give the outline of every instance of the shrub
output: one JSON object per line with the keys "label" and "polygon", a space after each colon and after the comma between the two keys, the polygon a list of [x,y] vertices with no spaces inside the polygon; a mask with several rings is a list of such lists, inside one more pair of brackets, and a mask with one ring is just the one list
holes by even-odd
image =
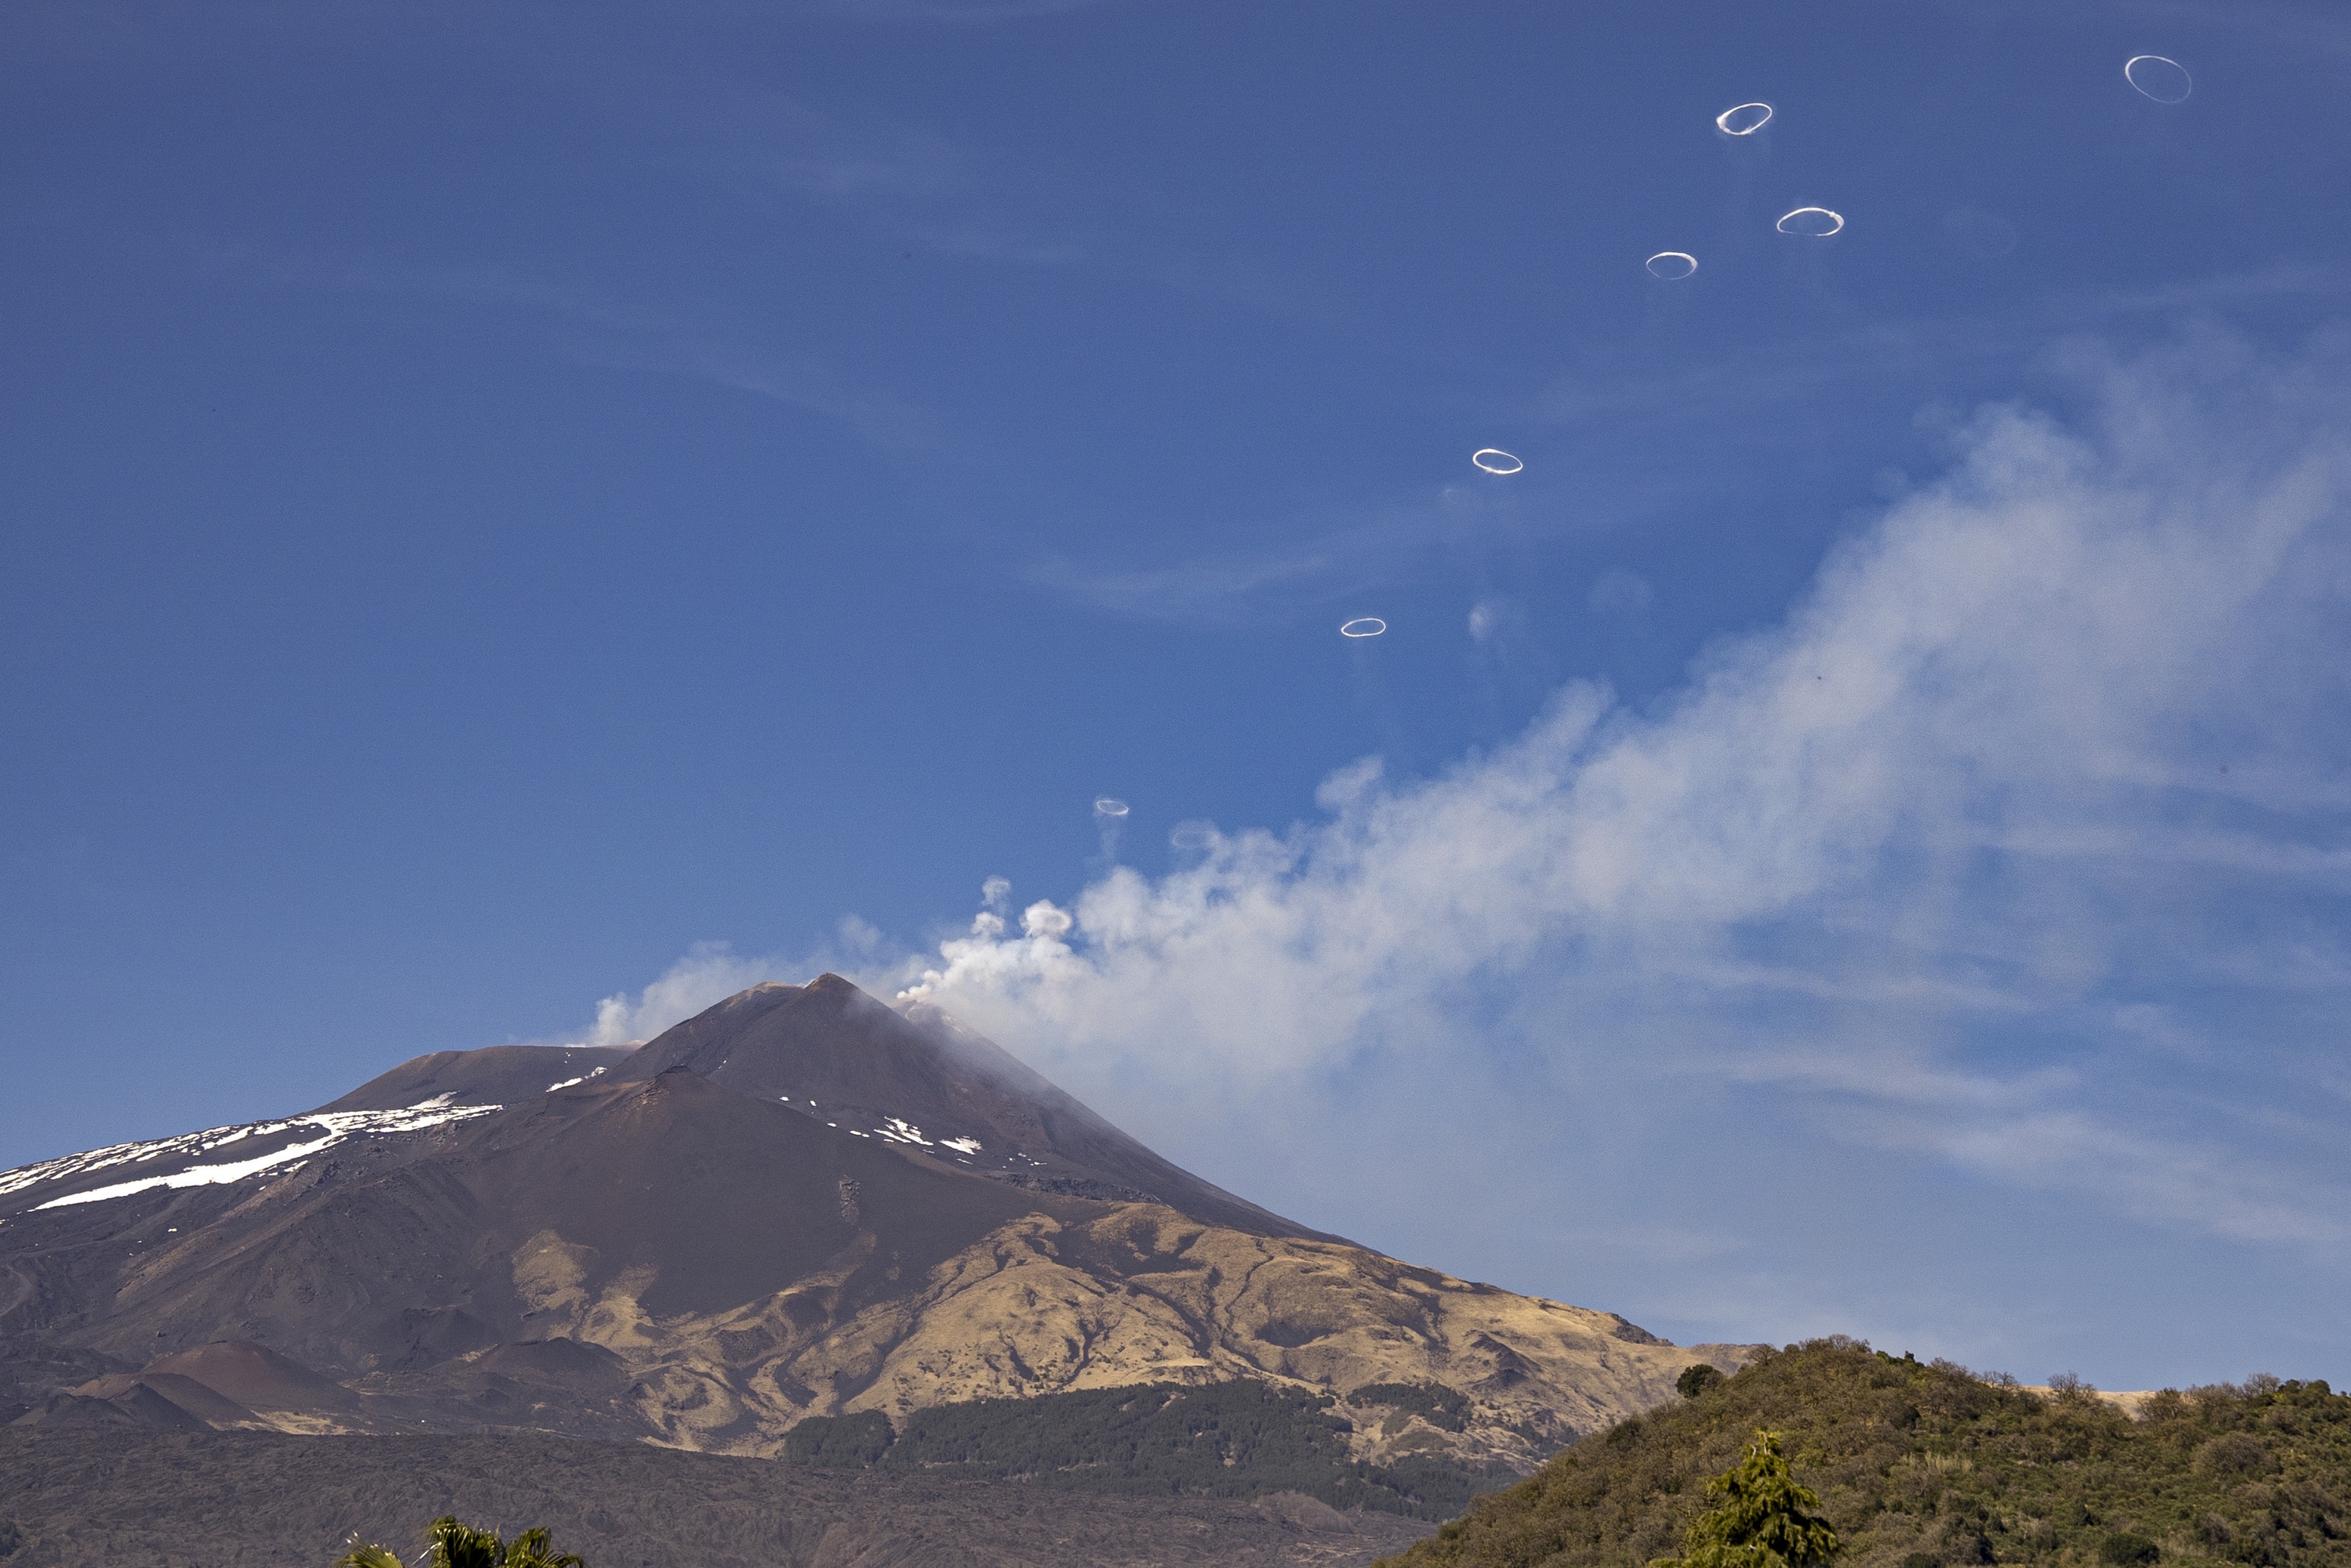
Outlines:
{"label": "shrub", "polygon": [[1458,1433],[1466,1431],[1469,1400],[1457,1390],[1424,1384],[1382,1383],[1362,1385],[1349,1394],[1347,1402],[1357,1406],[1382,1406],[1417,1415],[1438,1429]]}
{"label": "shrub", "polygon": [[785,1435],[784,1458],[792,1462],[831,1468],[865,1468],[877,1462],[895,1439],[888,1416],[879,1411],[867,1411],[838,1417],[809,1416],[794,1426]]}
{"label": "shrub", "polygon": [[2270,1455],[2262,1441],[2246,1432],[2230,1432],[2210,1439],[2196,1448],[2193,1464],[2199,1474],[2224,1478],[2260,1473],[2270,1468]]}
{"label": "shrub", "polygon": [[2132,1568],[2155,1562],[2162,1555],[2157,1542],[2144,1536],[2126,1531],[2116,1531],[2105,1535],[2099,1544],[2098,1552],[2101,1561],[2120,1568]]}
{"label": "shrub", "polygon": [[1723,1375],[1711,1364],[1699,1362],[1684,1370],[1677,1380],[1676,1390],[1684,1399],[1695,1399],[1724,1381]]}
{"label": "shrub", "polygon": [[1980,1530],[1963,1530],[1950,1538],[1951,1543],[1949,1561],[1959,1564],[1991,1564],[1998,1559],[1990,1538]]}

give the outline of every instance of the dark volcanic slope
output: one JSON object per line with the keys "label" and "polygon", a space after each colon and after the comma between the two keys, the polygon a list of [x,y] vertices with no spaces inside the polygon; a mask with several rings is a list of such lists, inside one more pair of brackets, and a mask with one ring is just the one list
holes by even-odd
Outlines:
{"label": "dark volcanic slope", "polygon": [[813,1471],[778,1463],[533,1436],[301,1438],[277,1435],[44,1431],[0,1434],[0,1519],[13,1515],[28,1543],[8,1568],[139,1563],[165,1568],[265,1568],[328,1563],[353,1530],[405,1552],[422,1523],[444,1511],[511,1531],[535,1522],[551,1527],[559,1549],[581,1552],[591,1568],[638,1568],[688,1563],[697,1568],[1071,1568],[1083,1565],[1358,1565],[1401,1548],[1430,1527],[1398,1516],[1342,1514],[1303,1498],[1275,1497],[1253,1502],[1094,1496],[868,1473]]}
{"label": "dark volcanic slope", "polygon": [[580,1438],[641,1438],[702,1451],[773,1455],[799,1421],[1104,1386],[1260,1379],[1327,1390],[1435,1382],[1459,1396],[1447,1423],[1345,1428],[1349,1461],[1394,1465],[1434,1443],[1453,1465],[1525,1467],[1551,1438],[1655,1403],[1689,1358],[1611,1317],[1455,1280],[1306,1231],[1170,1166],[998,1050],[933,1013],[902,1018],[835,977],[800,987],[762,986],[706,1011],[612,1065],[565,1048],[515,1048],[413,1061],[329,1109],[62,1156],[0,1174],[0,1423],[37,1428],[225,1429],[381,1435],[520,1428]]}
{"label": "dark volcanic slope", "polygon": [[419,1362],[420,1344],[475,1324],[475,1344],[540,1338],[533,1320],[620,1281],[648,1313],[722,1312],[819,1274],[830,1281],[806,1306],[818,1318],[852,1315],[862,1304],[913,1288],[932,1266],[1009,1220],[1040,1208],[1098,1213],[1085,1201],[1025,1192],[926,1163],[675,1070],[643,1082],[581,1084],[405,1138],[381,1136],[343,1145],[254,1192],[243,1184],[156,1188],[109,1200],[16,1214],[0,1234],[6,1268],[29,1278],[31,1299],[0,1323],[66,1331],[76,1343],[131,1362],[220,1340],[256,1341],[338,1377]]}
{"label": "dark volcanic slope", "polygon": [[444,1094],[458,1105],[511,1104],[570,1082],[585,1082],[606,1076],[635,1051],[632,1046],[503,1046],[461,1051],[444,1051],[413,1058],[322,1108],[326,1111],[385,1110],[413,1106]]}
{"label": "dark volcanic slope", "polygon": [[607,1076],[616,1081],[643,1080],[680,1066],[748,1095],[790,1105],[803,1113],[1033,1188],[1109,1200],[1155,1201],[1197,1219],[1257,1234],[1332,1239],[1226,1192],[1163,1159],[997,1046],[930,1008],[902,1016],[838,976],[827,974],[803,987],[768,983],[738,994],[658,1036]]}

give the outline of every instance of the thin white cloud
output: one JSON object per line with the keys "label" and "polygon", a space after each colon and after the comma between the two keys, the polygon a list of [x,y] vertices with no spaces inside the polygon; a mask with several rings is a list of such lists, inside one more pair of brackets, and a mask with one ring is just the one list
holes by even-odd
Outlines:
{"label": "thin white cloud", "polygon": [[2023,1185],[2098,1193],[2126,1216],[2199,1228],[2233,1239],[2339,1248],[2351,1234],[2351,1213],[2339,1183],[2318,1186],[2210,1139],[2158,1138],[2133,1134],[2078,1111],[2050,1111],[2002,1118],[1957,1120],[1945,1117],[1863,1118],[1855,1129],[1892,1149],[1931,1152],[1990,1176]]}
{"label": "thin white cloud", "polygon": [[584,363],[670,374],[708,382],[840,422],[876,448],[903,451],[931,446],[941,438],[936,423],[925,410],[875,389],[854,386],[822,362],[804,355],[766,353],[751,348],[679,338],[632,347],[610,345],[583,346],[576,355]]}
{"label": "thin white cloud", "polygon": [[1654,590],[1646,580],[1629,570],[1620,568],[1608,570],[1596,580],[1588,594],[1588,603],[1594,612],[1602,614],[1634,615],[1649,609],[1654,598]]}
{"label": "thin white cloud", "polygon": [[251,269],[292,287],[436,298],[483,308],[517,309],[544,319],[570,337],[570,357],[580,365],[673,376],[715,384],[836,421],[878,448],[905,450],[932,446],[943,440],[938,422],[929,411],[874,387],[858,384],[812,355],[768,350],[744,339],[690,325],[663,310],[625,304],[586,286],[554,283],[496,267],[400,268],[368,260],[333,262],[295,252],[240,246],[215,246],[200,255],[199,264],[212,270]]}
{"label": "thin white cloud", "polygon": [[807,9],[820,13],[872,21],[940,22],[981,25],[1063,14],[1104,5],[1112,0],[803,0]]}
{"label": "thin white cloud", "polygon": [[1161,622],[1229,622],[1244,616],[1249,606],[1278,591],[1326,595],[1334,582],[1362,587],[1371,577],[1359,566],[1349,570],[1347,550],[1333,541],[1317,539],[1286,556],[1198,560],[1164,568],[1094,569],[1064,557],[1049,557],[1029,566],[1023,574],[1029,581],[1113,614]]}
{"label": "thin white cloud", "polygon": [[802,984],[813,972],[799,972],[772,957],[748,958],[737,956],[726,943],[697,943],[658,978],[635,995],[618,993],[599,1001],[595,1025],[583,1043],[601,1046],[638,1043],[746,988],[774,979]]}
{"label": "thin white cloud", "polygon": [[[1651,1078],[1745,1079],[1833,1109],[1824,1131],[2014,1183],[2094,1193],[2118,1213],[2237,1239],[2326,1241],[2351,1219],[2342,1186],[2293,1149],[2180,1133],[2171,1112],[2113,1073],[2145,1037],[2115,1022],[2123,1009],[2161,1005],[2171,1030],[2213,1028],[2216,997],[2237,1017],[2351,990],[2335,950],[2351,833],[2345,599],[2351,596],[2351,379],[2338,341],[2294,364],[2260,363],[2233,342],[2206,335],[2140,362],[2097,366],[2100,416],[2074,431],[2021,408],[1987,409],[1964,432],[1960,465],[1834,552],[1782,625],[1711,649],[1679,693],[1637,712],[1590,684],[1568,686],[1515,744],[1431,780],[1391,782],[1369,761],[1326,783],[1321,820],[1286,831],[1201,834],[1198,864],[1156,879],[1118,867],[1054,914],[947,940],[904,984],[1055,1071],[1240,1105],[1285,1087],[1340,1080],[1366,1061],[1495,1050],[1496,1019],[1571,1073],[1630,1057]],[[2274,1083],[2244,1073],[2216,1092],[2255,1104]],[[2272,1051],[2314,1056],[2332,1046],[2289,1034]]]}
{"label": "thin white cloud", "polygon": [[[2074,8],[2077,17],[2103,17],[2141,28],[2189,29],[2221,35],[2240,44],[2257,37],[2273,46],[2324,54],[2351,55],[2351,26],[2333,5],[2294,3],[2290,0],[2104,0],[2099,4]],[[2012,18],[2043,22],[2050,13],[2021,0],[1937,0],[1937,8],[1983,26]]]}
{"label": "thin white cloud", "polygon": [[[1292,536],[1292,542],[1268,550],[1236,550],[1162,565],[1106,567],[1061,556],[1047,556],[1023,569],[1027,580],[1108,613],[1155,622],[1223,625],[1262,622],[1270,616],[1297,616],[1309,604],[1317,609],[1395,578],[1404,567],[1442,541],[1475,534],[1493,522],[1494,505],[1471,486],[1445,485],[1407,501],[1385,506],[1371,518],[1291,517],[1269,524],[1267,531]],[[1520,516],[1513,520],[1524,538],[1587,527],[1573,520],[1531,522]]]}

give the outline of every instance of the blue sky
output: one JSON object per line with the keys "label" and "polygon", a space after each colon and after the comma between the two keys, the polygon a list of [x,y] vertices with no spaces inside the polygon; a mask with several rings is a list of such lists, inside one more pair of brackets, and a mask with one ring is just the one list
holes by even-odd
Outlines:
{"label": "blue sky", "polygon": [[[2351,1381],[2346,638],[2351,21],[2318,4],[1602,7],[1082,4],[90,7],[29,1],[0,16],[0,338],[2,1164],[313,1104],[419,1051],[644,1033],[750,979],[832,967],[950,1006],[1172,1155],[1266,1204],[1425,1264],[1607,1309],[1683,1341],[1844,1332],[1984,1366],[2133,1387],[2273,1372]],[[2123,62],[2153,52],[2190,72],[2184,102],[2134,92]],[[1831,240],[1774,232],[1804,204],[1845,214]],[[1771,124],[1734,141],[1714,115],[1760,99]],[[1644,272],[1661,250],[1698,257],[1686,281]],[[1525,459],[1509,479],[1470,466],[1486,445]]]}

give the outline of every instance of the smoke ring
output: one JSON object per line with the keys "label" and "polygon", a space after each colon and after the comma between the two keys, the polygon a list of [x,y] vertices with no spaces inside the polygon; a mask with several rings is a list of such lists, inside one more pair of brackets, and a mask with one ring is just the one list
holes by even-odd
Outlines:
{"label": "smoke ring", "polygon": [[1832,236],[1841,232],[1846,224],[1843,215],[1826,208],[1803,205],[1780,217],[1775,226],[1780,233],[1817,238]]}
{"label": "smoke ring", "polygon": [[1754,134],[1770,122],[1774,112],[1771,105],[1761,102],[1751,102],[1733,107],[1717,117],[1715,122],[1720,131],[1729,136],[1743,137]]}
{"label": "smoke ring", "polygon": [[2185,100],[2193,91],[2192,77],[2179,63],[2165,57],[2140,54],[2126,61],[2123,70],[2127,82],[2144,97],[2161,104],[2175,104]]}

